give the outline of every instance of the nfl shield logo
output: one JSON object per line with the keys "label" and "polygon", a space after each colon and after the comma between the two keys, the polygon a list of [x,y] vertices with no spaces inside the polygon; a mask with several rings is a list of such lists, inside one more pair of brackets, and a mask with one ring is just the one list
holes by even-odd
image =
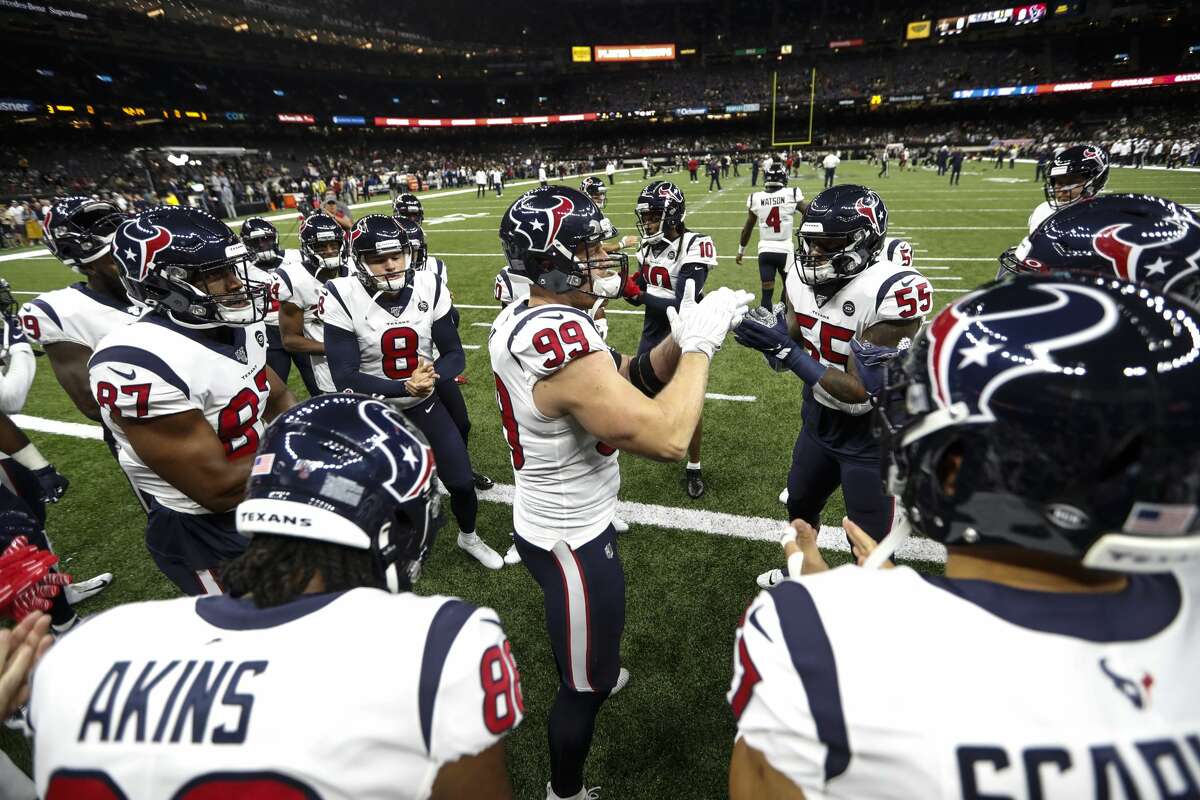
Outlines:
{"label": "nfl shield logo", "polygon": [[391,313],[394,317],[399,318],[402,312],[402,308],[395,306],[389,309]]}
{"label": "nfl shield logo", "polygon": [[418,304],[419,311],[423,312],[427,311],[429,307],[427,301],[421,300]]}
{"label": "nfl shield logo", "polygon": [[246,364],[248,363],[248,358],[247,353],[245,347],[238,347],[234,354],[235,358],[241,363]]}

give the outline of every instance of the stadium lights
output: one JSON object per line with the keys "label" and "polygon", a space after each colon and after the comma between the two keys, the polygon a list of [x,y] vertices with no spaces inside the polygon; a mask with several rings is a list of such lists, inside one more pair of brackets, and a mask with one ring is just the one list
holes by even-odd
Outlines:
{"label": "stadium lights", "polygon": [[146,13],[147,17],[151,18],[155,18],[163,16],[165,12],[163,8],[159,7],[151,10]]}
{"label": "stadium lights", "polygon": [[249,30],[249,24],[244,21],[238,23],[233,26],[233,30],[236,32],[245,32]]}

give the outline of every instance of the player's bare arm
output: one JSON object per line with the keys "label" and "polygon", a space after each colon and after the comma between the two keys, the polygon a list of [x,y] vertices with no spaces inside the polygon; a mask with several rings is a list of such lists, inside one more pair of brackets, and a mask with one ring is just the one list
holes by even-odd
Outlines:
{"label": "player's bare arm", "polygon": [[[590,433],[613,447],[661,461],[677,461],[683,457],[702,410],[710,358],[702,353],[689,353],[679,358],[671,379],[656,397],[650,398],[639,391],[618,371],[609,353],[593,352],[575,360],[553,375],[538,382],[532,391],[539,412],[549,417],[573,416]],[[663,360],[669,358],[670,348],[663,343],[655,349],[664,348]]]}
{"label": "player's bare arm", "polygon": [[279,330],[284,349],[290,352],[322,355],[326,352],[323,343],[309,338],[303,334],[303,310],[293,303],[285,301],[280,304],[279,313]]}
{"label": "player's bare arm", "polygon": [[499,741],[479,754],[464,757],[440,767],[430,795],[430,800],[509,800],[513,797],[511,785],[505,763],[505,747],[503,741]]}
{"label": "player's bare arm", "polygon": [[77,342],[63,342],[48,343],[42,347],[48,357],[56,379],[80,412],[90,420],[101,422],[101,413],[90,388],[88,362],[94,352],[89,348]]}
{"label": "player's bare arm", "polygon": [[[851,358],[847,363],[847,371],[827,369],[818,384],[835,398],[844,402],[853,403],[865,403],[869,395],[855,365],[855,359]],[[920,320],[915,319],[910,321],[880,321],[863,332],[862,341],[883,347],[896,348],[903,339],[913,337],[920,328]]]}
{"label": "player's bare arm", "polygon": [[[221,512],[231,510],[242,500],[253,459],[251,454],[232,461],[227,458],[225,446],[200,410],[192,410],[140,420],[126,417],[114,417],[139,458],[160,477],[209,511]],[[272,383],[271,400],[267,401],[269,410],[276,395],[275,384]],[[268,375],[278,381],[273,371],[268,369]]]}
{"label": "player's bare arm", "polygon": [[739,249],[734,262],[741,265],[745,249],[748,245],[753,231],[757,223],[757,217],[753,212],[748,211],[746,220],[739,236]]}
{"label": "player's bare arm", "polygon": [[747,745],[740,737],[735,743],[730,764],[729,789],[731,800],[804,800],[805,794],[793,782],[772,767],[761,752]]}
{"label": "player's bare arm", "polygon": [[268,365],[266,369],[269,387],[269,394],[264,408],[263,419],[269,423],[282,413],[296,404],[296,399],[284,381]]}

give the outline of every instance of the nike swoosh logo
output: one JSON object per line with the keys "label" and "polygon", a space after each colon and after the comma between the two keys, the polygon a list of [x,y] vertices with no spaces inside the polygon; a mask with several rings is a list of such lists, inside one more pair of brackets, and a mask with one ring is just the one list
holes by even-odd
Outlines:
{"label": "nike swoosh logo", "polygon": [[563,313],[557,313],[550,315],[545,315],[543,319],[552,319],[559,320],[564,319]]}
{"label": "nike swoosh logo", "polygon": [[916,279],[917,278],[911,278],[906,281],[902,281],[901,284],[902,287],[907,287],[913,283]]}
{"label": "nike swoosh logo", "polygon": [[432,404],[426,408],[424,412],[424,413],[428,414],[431,413],[432,409],[433,409],[433,405]]}
{"label": "nike swoosh logo", "polygon": [[116,374],[126,380],[134,380],[136,373],[132,370],[127,373],[121,371],[115,368],[110,366],[109,369]]}

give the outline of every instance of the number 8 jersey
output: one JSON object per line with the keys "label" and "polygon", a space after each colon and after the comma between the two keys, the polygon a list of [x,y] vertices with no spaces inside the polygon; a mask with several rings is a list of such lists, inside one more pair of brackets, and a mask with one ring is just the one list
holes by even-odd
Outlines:
{"label": "number 8 jersey", "polygon": [[184,514],[206,514],[211,512],[157,475],[135,452],[117,420],[121,417],[135,421],[199,410],[218,435],[230,460],[254,455],[265,425],[261,418],[269,393],[267,370],[265,325],[261,322],[242,327],[226,326],[215,329],[192,329],[179,324],[159,313],[147,313],[134,323],[114,329],[100,340],[89,363],[90,387],[102,413],[103,421],[120,446],[119,462],[137,489],[153,496],[162,506]]}
{"label": "number 8 jersey", "polygon": [[[866,330],[880,322],[904,322],[923,318],[932,308],[932,287],[928,279],[911,267],[892,262],[882,252],[867,268],[852,278],[834,294],[819,302],[815,287],[802,283],[797,269],[789,270],[785,283],[786,296],[804,337],[803,345],[810,354],[826,366],[845,371],[851,354],[850,339],[861,338]],[[811,389],[815,399],[823,406],[855,416],[866,414],[872,406],[869,402],[853,404],[834,399],[823,387],[816,385]]]}
{"label": "number 8 jersey", "polygon": [[506,307],[494,321],[489,337],[489,349],[504,433],[510,449],[516,488],[513,509],[514,529],[527,541],[549,551],[560,539],[576,549],[605,531],[614,516],[620,479],[617,451],[597,439],[571,417],[550,418],[541,414],[534,402],[533,389],[538,380],[548,378],[575,359],[597,351],[609,359],[609,349],[590,316],[576,308],[555,304],[530,306],[527,299]]}
{"label": "number 8 jersey", "polygon": [[[451,308],[450,294],[444,282],[431,270],[413,272],[410,283],[391,298],[369,292],[355,275],[333,279],[327,283],[317,306],[324,325],[337,327],[357,337],[361,372],[393,380],[406,380],[417,367],[419,359],[434,362],[432,324],[448,314]],[[390,398],[387,402],[397,408],[408,408],[423,402],[425,398],[407,396]]]}

